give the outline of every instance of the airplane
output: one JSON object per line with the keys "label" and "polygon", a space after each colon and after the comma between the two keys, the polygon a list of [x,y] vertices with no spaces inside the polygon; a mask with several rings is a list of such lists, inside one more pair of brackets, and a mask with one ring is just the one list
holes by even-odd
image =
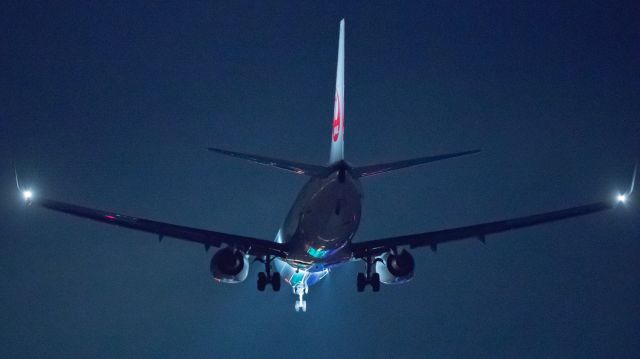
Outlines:
{"label": "airplane", "polygon": [[203,244],[206,250],[213,246],[219,248],[210,261],[210,271],[215,281],[223,283],[240,283],[247,279],[251,263],[262,262],[265,270],[258,273],[257,289],[262,292],[269,284],[274,291],[279,291],[282,279],[289,285],[296,296],[294,310],[306,312],[307,303],[303,296],[308,293],[309,287],[320,281],[336,267],[347,262],[364,261],[364,271],[357,274],[356,287],[358,292],[363,292],[370,285],[373,292],[378,292],[382,284],[399,284],[409,282],[414,276],[415,261],[409,250],[425,247],[435,251],[439,245],[453,241],[476,238],[483,242],[488,235],[613,209],[627,204],[633,191],[638,167],[636,163],[629,189],[615,198],[544,213],[460,227],[358,242],[352,241],[360,223],[363,194],[360,179],[436,161],[474,154],[480,150],[474,150],[429,156],[394,162],[354,167],[344,158],[345,119],[344,64],[345,23],[343,18],[340,23],[335,98],[330,140],[330,157],[327,165],[315,165],[220,149],[211,147],[210,151],[310,177],[300,192],[273,241],[166,223],[135,217],[112,211],[89,208],[36,196],[33,190],[21,188],[16,170],[16,185],[26,204],[81,217],[104,223],[155,234],[161,239],[166,236]]}

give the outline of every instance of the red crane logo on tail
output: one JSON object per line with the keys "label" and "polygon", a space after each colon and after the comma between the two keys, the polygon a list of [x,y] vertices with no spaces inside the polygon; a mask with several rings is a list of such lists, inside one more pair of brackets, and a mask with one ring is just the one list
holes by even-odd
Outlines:
{"label": "red crane logo on tail", "polygon": [[335,98],[335,103],[336,107],[335,116],[333,120],[332,134],[334,143],[335,142],[337,142],[339,137],[340,133],[342,118],[341,111],[339,94],[337,92]]}

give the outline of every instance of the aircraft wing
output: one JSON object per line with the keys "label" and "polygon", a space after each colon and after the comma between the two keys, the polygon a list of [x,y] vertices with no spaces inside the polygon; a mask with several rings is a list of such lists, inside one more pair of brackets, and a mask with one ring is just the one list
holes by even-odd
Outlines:
{"label": "aircraft wing", "polygon": [[585,215],[615,208],[626,203],[633,193],[638,169],[637,162],[633,174],[630,187],[624,194],[619,194],[614,200],[597,202],[559,210],[521,217],[455,228],[381,239],[351,244],[352,256],[356,258],[366,258],[380,255],[391,250],[395,250],[400,246],[409,246],[413,248],[427,246],[436,251],[438,244],[470,238],[477,238],[484,243],[486,235],[498,233],[516,229],[523,228]]}
{"label": "aircraft wing", "polygon": [[204,244],[207,250],[210,246],[219,247],[224,244],[238,249],[250,255],[270,255],[286,259],[287,253],[286,245],[271,241],[194,228],[129,216],[114,212],[89,208],[43,198],[30,198],[26,197],[28,205],[37,205],[44,208],[77,216],[109,224],[156,234],[161,237],[166,236]]}
{"label": "aircraft wing", "polygon": [[516,218],[461,227],[435,231],[355,243],[352,244],[352,253],[355,258],[364,258],[370,256],[376,256],[400,246],[408,246],[412,248],[428,246],[435,251],[438,245],[443,243],[470,238],[477,238],[483,242],[486,235],[512,230],[589,214],[615,208],[618,203],[624,202],[627,198],[619,197],[617,201],[603,201],[565,209]]}

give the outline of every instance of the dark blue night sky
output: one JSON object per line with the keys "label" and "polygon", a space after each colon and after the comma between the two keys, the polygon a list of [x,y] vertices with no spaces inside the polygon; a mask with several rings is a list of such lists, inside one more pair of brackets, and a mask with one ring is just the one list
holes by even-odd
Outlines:
{"label": "dark blue night sky", "polygon": [[482,153],[363,180],[365,195],[363,219],[356,241],[439,229],[523,215],[609,198],[629,184],[634,161],[640,157],[640,3],[636,1],[458,2],[311,4],[296,6],[248,2],[48,3],[22,1],[2,4],[0,51],[0,186],[0,358],[110,358],[345,357],[640,358],[640,197],[624,209],[488,237],[486,245],[473,240],[413,251],[417,264],[415,279],[405,286],[384,286],[380,293],[356,293],[356,273],[364,268],[359,262],[343,266],[309,291],[307,314],[296,313],[288,286],[278,293],[255,291],[256,267],[245,283],[228,287],[213,283],[208,268],[212,253],[196,244],[139,233],[22,205],[14,184],[12,163],[16,163],[24,182],[50,198],[169,222],[268,239],[273,238],[305,178],[209,153],[209,146],[321,164],[328,161],[339,21],[346,18],[346,158],[358,165],[482,147]]}

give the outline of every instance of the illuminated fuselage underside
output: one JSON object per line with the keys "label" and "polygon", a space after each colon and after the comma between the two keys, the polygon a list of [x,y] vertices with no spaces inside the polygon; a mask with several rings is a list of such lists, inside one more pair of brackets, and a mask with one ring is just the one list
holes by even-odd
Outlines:
{"label": "illuminated fuselage underside", "polygon": [[324,177],[310,179],[301,190],[276,237],[276,242],[289,243],[290,251],[286,260],[274,259],[274,265],[285,281],[295,288],[297,286],[305,288],[316,283],[326,275],[331,267],[349,261],[351,253],[348,247],[358,228],[361,215],[362,188],[359,181],[351,175],[349,166],[345,162],[336,166],[336,170]]}

